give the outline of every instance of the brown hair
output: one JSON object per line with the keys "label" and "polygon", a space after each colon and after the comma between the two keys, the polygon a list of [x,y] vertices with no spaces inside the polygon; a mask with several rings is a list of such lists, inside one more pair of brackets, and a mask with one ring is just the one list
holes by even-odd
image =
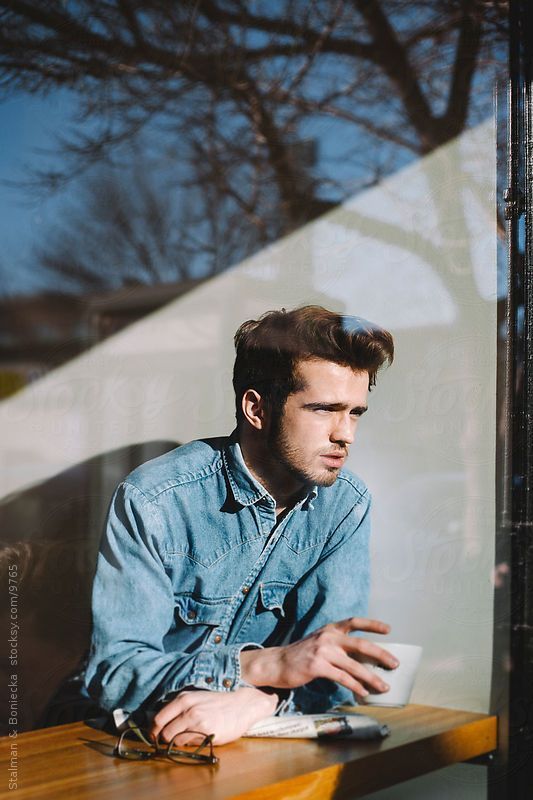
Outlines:
{"label": "brown hair", "polygon": [[369,375],[369,387],[375,385],[377,370],[387,362],[392,364],[394,352],[393,338],[389,332],[370,322],[359,317],[338,314],[320,306],[308,305],[289,311],[268,311],[256,320],[248,320],[239,327],[234,338],[236,353],[233,375],[233,382],[236,398],[236,411],[237,423],[242,419],[241,403],[244,392],[250,388],[254,388],[275,412],[280,412],[287,397],[302,388],[297,369],[298,362],[316,358],[334,362],[357,371],[367,371]]}

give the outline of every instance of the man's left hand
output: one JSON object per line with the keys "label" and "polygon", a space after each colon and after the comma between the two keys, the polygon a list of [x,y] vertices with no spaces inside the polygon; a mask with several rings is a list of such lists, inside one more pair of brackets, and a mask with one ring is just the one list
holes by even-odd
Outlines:
{"label": "man's left hand", "polygon": [[[253,687],[242,687],[232,692],[222,692],[198,690],[194,691],[184,691],[164,706],[155,716],[150,731],[155,740],[158,735],[164,741],[169,742],[179,733],[186,730],[198,731],[207,734],[214,734],[214,744],[224,744],[238,739],[256,722],[273,714],[279,699],[276,694],[268,694]],[[175,742],[177,746],[200,743],[201,737],[185,734],[176,738]]]}

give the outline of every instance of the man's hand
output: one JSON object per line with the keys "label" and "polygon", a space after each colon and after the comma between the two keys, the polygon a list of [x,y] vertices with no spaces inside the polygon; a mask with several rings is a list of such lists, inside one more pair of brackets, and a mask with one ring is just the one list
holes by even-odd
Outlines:
{"label": "man's hand", "polygon": [[[224,744],[238,739],[256,722],[273,714],[279,699],[276,694],[268,694],[256,688],[242,687],[232,692],[222,692],[198,690],[194,691],[184,691],[164,706],[155,716],[149,733],[155,738],[158,734],[166,742],[171,741],[175,735],[187,729],[214,735],[214,744]],[[180,745],[200,743],[201,737],[189,735],[176,737],[176,745]]]}
{"label": "man's hand", "polygon": [[246,682],[256,686],[269,686],[279,688],[294,688],[299,687],[317,678],[326,678],[336,682],[347,688],[359,697],[366,697],[369,693],[368,689],[379,692],[387,691],[389,687],[376,675],[359,661],[373,661],[393,670],[398,664],[397,660],[388,652],[372,642],[347,634],[355,630],[383,634],[387,634],[391,628],[380,621],[357,618],[350,618],[339,622],[328,624],[300,640],[284,646],[242,651],[240,657],[242,676]]}

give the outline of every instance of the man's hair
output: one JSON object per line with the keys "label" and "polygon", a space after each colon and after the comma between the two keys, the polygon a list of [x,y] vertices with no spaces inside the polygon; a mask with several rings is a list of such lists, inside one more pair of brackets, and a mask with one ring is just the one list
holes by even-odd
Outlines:
{"label": "man's hair", "polygon": [[280,413],[285,401],[289,395],[304,388],[298,372],[298,362],[315,359],[322,359],[349,367],[355,371],[367,371],[369,375],[369,387],[375,385],[377,371],[386,363],[392,364],[394,352],[393,338],[389,332],[362,318],[335,313],[319,306],[308,305],[289,311],[268,311],[256,320],[248,320],[239,327],[234,338],[236,353],[233,375],[233,383],[236,399],[236,416],[238,424],[242,419],[242,398],[245,391],[251,388],[255,389],[274,412]]}

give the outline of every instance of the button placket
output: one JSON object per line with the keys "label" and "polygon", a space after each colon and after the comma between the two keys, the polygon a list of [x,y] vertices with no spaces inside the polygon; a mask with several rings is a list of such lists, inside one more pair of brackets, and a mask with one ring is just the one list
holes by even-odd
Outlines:
{"label": "button placket", "polygon": [[[256,579],[279,540],[295,509],[292,509],[276,528],[242,585],[240,591],[236,592],[234,596],[228,604],[226,615],[217,628],[219,632],[213,635],[210,641],[213,647],[213,652],[217,652],[215,646],[223,641],[227,643],[240,611],[247,604],[247,600]],[[226,677],[222,679],[221,684],[223,688],[228,690],[234,687],[239,679],[239,658],[235,662],[236,680]],[[214,677],[210,676],[204,680],[208,685],[214,681]],[[274,510],[270,509],[270,517],[274,516]],[[238,629],[243,622],[239,621]]]}
{"label": "button placket", "polygon": [[[241,586],[241,590],[236,592],[228,604],[226,614],[217,628],[219,633],[212,633],[210,639],[213,655],[217,652],[216,646],[224,640],[227,644],[235,627],[238,632],[242,626],[242,616],[236,626],[236,620],[244,606],[250,604],[247,600],[255,581],[282,535],[283,530],[285,529],[295,510],[295,506],[275,529],[273,533],[250,572]],[[240,663],[237,655],[234,659],[233,668],[236,678],[223,677],[219,684],[228,691],[240,682]],[[204,678],[206,685],[212,684],[216,679],[211,674]],[[213,668],[212,664],[208,667],[209,657],[206,650],[205,655],[208,660],[205,662],[206,672],[210,672]]]}
{"label": "button placket", "polygon": [[[231,615],[228,615],[229,625],[226,637],[226,642],[233,632],[241,632],[243,621],[247,618],[247,614],[242,611],[254,582],[261,571],[273,550],[279,541],[283,532],[295,509],[293,508],[276,528],[247,577],[239,593],[237,593],[231,602],[229,609]],[[239,604],[239,596],[244,597]],[[240,616],[241,617],[236,625],[236,619]]]}
{"label": "button placket", "polygon": [[[240,609],[246,601],[256,578],[263,566],[265,561],[265,550],[270,553],[270,549],[265,548],[262,552],[243,583],[240,589],[234,596],[227,606],[227,612],[224,618],[218,627],[219,633],[208,640],[214,644],[219,644],[223,639],[228,643],[228,637],[236,617]],[[255,521],[258,528],[258,532],[261,532],[261,515],[257,506],[253,506]],[[269,516],[275,518],[274,508],[271,505],[269,508],[270,512]],[[271,540],[268,544],[272,545],[275,543]],[[277,541],[276,537],[273,538]]]}

